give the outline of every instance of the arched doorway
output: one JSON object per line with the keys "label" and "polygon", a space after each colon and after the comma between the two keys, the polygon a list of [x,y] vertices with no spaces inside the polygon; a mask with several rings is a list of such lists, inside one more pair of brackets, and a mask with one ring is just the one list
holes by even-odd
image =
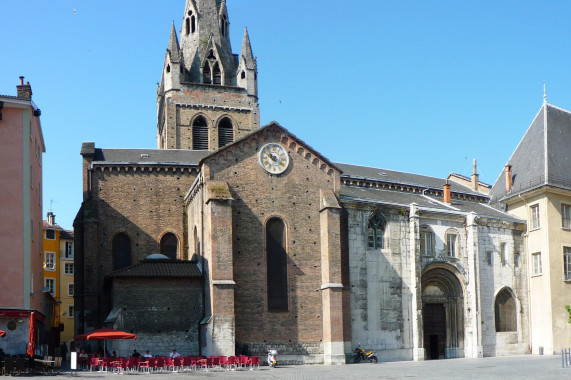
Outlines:
{"label": "arched doorway", "polygon": [[463,288],[454,269],[450,268],[445,264],[440,264],[436,266],[432,265],[423,272],[422,279],[423,331],[423,341],[427,359],[437,359],[463,357],[464,335]]}

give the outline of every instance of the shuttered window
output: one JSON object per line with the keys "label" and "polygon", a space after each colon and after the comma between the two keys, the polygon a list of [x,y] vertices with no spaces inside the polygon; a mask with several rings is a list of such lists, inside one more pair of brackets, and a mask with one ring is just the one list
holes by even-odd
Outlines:
{"label": "shuttered window", "polygon": [[200,116],[196,118],[193,124],[192,134],[193,138],[193,150],[208,150],[208,128],[207,123],[204,117]]}
{"label": "shuttered window", "polygon": [[232,122],[229,118],[225,117],[219,122],[218,129],[218,139],[220,148],[225,146],[233,142],[233,127]]}

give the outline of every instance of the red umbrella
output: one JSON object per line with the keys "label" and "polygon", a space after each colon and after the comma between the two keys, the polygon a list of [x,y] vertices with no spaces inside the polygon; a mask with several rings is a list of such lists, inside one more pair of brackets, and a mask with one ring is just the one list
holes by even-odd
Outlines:
{"label": "red umbrella", "polygon": [[[105,328],[100,328],[102,329],[95,330],[89,333],[82,334],[74,337],[74,340],[101,340],[124,339],[136,339],[136,335],[129,333],[121,331]],[[105,351],[105,341],[104,343],[104,353]]]}
{"label": "red umbrella", "polygon": [[74,337],[74,340],[99,340],[122,339],[136,339],[136,335],[122,331],[105,328],[100,328],[102,329],[95,330],[91,332],[79,335]]}
{"label": "red umbrella", "polygon": [[2,330],[0,330],[0,337],[5,337],[6,336],[6,332]]}
{"label": "red umbrella", "polygon": [[34,312],[30,313],[29,336],[28,343],[27,354],[32,357],[34,356],[35,352],[36,341],[35,338],[35,333]]}

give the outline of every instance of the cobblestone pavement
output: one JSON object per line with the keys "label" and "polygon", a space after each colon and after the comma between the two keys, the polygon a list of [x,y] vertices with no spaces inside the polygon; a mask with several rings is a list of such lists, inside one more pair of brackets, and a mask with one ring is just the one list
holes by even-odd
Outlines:
{"label": "cobblestone pavement", "polygon": [[133,376],[132,380],[178,380],[201,379],[271,379],[344,380],[357,378],[362,379],[436,379],[440,380],[455,379],[477,379],[481,380],[494,379],[516,379],[520,380],[535,379],[547,380],[552,379],[571,379],[571,368],[562,368],[560,356],[513,356],[505,357],[474,359],[456,359],[416,362],[409,361],[403,362],[385,362],[377,364],[364,363],[339,366],[310,365],[304,366],[286,366],[274,368],[262,367],[258,370],[244,370],[230,371],[220,370],[205,372],[144,374],[140,373],[126,373],[122,375],[106,373],[83,371],[74,376],[69,373],[63,373],[55,378],[98,380],[107,380],[116,378],[120,376]]}

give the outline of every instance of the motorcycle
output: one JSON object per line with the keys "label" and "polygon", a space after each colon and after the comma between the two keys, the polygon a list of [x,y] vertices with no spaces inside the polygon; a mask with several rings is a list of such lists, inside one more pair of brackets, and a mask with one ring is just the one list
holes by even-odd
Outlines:
{"label": "motorcycle", "polygon": [[367,351],[359,346],[354,350],[355,354],[353,358],[353,363],[358,363],[362,361],[363,360],[368,360],[372,363],[377,363],[378,359],[376,355],[376,352],[372,351]]}
{"label": "motorcycle", "polygon": [[270,367],[276,367],[277,363],[277,357],[276,359],[277,354],[277,350],[268,350],[267,357],[267,362]]}

